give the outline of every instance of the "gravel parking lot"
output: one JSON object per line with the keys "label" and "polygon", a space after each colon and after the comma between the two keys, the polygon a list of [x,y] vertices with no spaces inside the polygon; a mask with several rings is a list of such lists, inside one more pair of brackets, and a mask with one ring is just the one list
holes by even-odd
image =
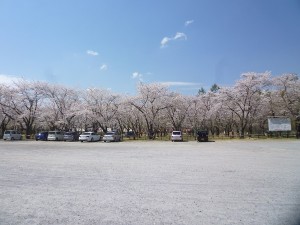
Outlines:
{"label": "gravel parking lot", "polygon": [[38,141],[6,141],[0,140],[0,224],[157,224],[231,224],[262,224],[295,225],[299,223],[300,207],[300,140],[267,140],[259,141],[247,140],[198,143],[193,141],[180,143],[144,141],[113,143],[46,142]]}

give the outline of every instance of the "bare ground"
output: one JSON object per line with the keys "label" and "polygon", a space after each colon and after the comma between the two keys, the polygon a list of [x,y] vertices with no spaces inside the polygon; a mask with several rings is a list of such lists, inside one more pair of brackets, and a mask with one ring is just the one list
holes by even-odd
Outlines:
{"label": "bare ground", "polygon": [[0,224],[139,224],[256,224],[297,225],[300,218],[300,141],[273,140],[253,141],[221,141],[205,143],[189,142],[178,143],[145,141],[141,142],[103,143],[42,142],[28,141],[4,141],[0,140]]}

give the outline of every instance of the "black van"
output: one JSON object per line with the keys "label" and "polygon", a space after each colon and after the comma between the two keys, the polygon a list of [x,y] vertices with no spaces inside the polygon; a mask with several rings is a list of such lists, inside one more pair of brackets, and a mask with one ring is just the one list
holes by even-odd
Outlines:
{"label": "black van", "polygon": [[203,141],[207,142],[208,140],[208,131],[198,131],[197,134],[197,141],[199,142]]}

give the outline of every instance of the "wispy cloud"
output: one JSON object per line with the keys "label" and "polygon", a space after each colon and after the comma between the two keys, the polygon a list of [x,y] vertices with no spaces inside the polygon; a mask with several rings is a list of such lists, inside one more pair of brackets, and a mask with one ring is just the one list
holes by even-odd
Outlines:
{"label": "wispy cloud", "polygon": [[143,74],[142,74],[138,72],[134,72],[134,74],[133,72],[131,78],[134,79],[139,79],[141,82],[143,79]]}
{"label": "wispy cloud", "polygon": [[169,81],[167,82],[158,82],[161,84],[168,86],[197,86],[201,85],[200,83],[186,82],[177,82]]}
{"label": "wispy cloud", "polygon": [[97,56],[100,54],[97,52],[92,50],[88,50],[85,52],[89,55],[93,56]]}
{"label": "wispy cloud", "polygon": [[186,40],[187,38],[187,36],[183,33],[177,32],[173,39],[175,40],[179,39],[182,40]]}
{"label": "wispy cloud", "polygon": [[16,82],[17,82],[23,79],[23,78],[11,75],[4,74],[0,74],[0,84],[13,85],[15,81]]}
{"label": "wispy cloud", "polygon": [[185,26],[189,26],[190,24],[194,23],[194,20],[189,20],[185,22]]}
{"label": "wispy cloud", "polygon": [[170,41],[183,40],[187,40],[187,38],[186,34],[185,34],[181,32],[177,32],[173,37],[164,37],[161,41],[161,48],[163,48],[167,46],[167,45]]}
{"label": "wispy cloud", "polygon": [[102,64],[100,68],[100,70],[107,70],[108,68],[109,67],[105,64]]}

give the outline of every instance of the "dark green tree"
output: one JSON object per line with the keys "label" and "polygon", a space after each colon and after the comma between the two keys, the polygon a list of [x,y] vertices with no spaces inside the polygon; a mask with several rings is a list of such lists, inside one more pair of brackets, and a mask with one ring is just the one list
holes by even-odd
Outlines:
{"label": "dark green tree", "polygon": [[215,84],[214,83],[210,89],[211,92],[216,93],[217,93],[220,88],[216,83]]}
{"label": "dark green tree", "polygon": [[202,87],[198,90],[198,96],[202,95],[206,93],[205,89]]}

